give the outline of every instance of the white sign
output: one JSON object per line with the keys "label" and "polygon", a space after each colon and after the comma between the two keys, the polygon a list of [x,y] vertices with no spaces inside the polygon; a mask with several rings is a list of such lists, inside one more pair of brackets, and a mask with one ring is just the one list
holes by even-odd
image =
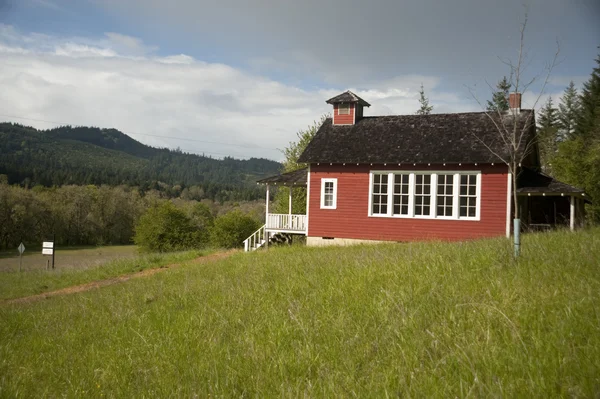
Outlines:
{"label": "white sign", "polygon": [[54,242],[43,242],[43,248],[53,248],[54,244]]}
{"label": "white sign", "polygon": [[51,248],[43,248],[42,250],[42,254],[45,255],[52,255],[53,253],[53,249]]}
{"label": "white sign", "polygon": [[20,243],[19,247],[18,248],[19,253],[22,254],[24,252],[25,248],[26,247],[22,244],[24,243]]}

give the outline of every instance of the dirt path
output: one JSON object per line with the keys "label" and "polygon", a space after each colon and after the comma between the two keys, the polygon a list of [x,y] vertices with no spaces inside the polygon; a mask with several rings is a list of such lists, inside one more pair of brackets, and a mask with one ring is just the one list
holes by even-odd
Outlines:
{"label": "dirt path", "polygon": [[[57,290],[29,296],[0,301],[0,304],[17,304],[28,303],[57,296],[83,292],[127,281],[131,279],[150,276],[180,266],[180,264],[171,264],[155,268],[145,270],[131,274],[123,275],[104,280],[95,281],[79,285],[67,287]],[[193,263],[211,263],[228,257],[239,251],[237,249],[224,252],[220,252],[198,258],[190,262]]]}

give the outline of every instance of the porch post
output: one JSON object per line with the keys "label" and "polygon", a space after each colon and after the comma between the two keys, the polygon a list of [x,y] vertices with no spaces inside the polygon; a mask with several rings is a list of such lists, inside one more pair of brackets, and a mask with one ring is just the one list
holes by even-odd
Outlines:
{"label": "porch post", "polygon": [[574,195],[570,196],[570,230],[573,231],[574,231],[575,225],[575,209],[576,199]]}
{"label": "porch post", "polygon": [[291,217],[292,213],[292,187],[290,184],[289,189],[289,214]]}
{"label": "porch post", "polygon": [[269,184],[267,184],[266,187],[266,207],[265,224],[269,223],[268,222],[269,206]]}

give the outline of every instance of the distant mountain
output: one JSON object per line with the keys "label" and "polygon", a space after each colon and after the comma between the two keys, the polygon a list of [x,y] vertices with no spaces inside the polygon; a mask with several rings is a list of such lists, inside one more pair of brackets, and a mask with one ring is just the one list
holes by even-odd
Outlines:
{"label": "distant mountain", "polygon": [[272,160],[252,158],[247,160],[228,158],[220,160],[174,150],[156,148],[145,145],[115,129],[64,126],[49,130],[42,130],[11,123],[0,123],[0,174],[8,175],[9,183],[30,186],[38,185],[49,186],[70,184],[83,185],[92,184],[121,185],[136,186],[143,190],[156,189],[164,191],[176,186],[176,190],[193,186],[201,187],[208,197],[215,199],[252,199],[262,194],[255,184],[256,179],[279,172],[281,164]]}

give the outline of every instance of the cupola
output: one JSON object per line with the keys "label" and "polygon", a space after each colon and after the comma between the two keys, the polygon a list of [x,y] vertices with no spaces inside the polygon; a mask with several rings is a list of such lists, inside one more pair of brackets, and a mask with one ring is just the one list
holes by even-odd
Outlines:
{"label": "cupola", "polygon": [[370,107],[370,104],[349,90],[326,101],[326,103],[333,105],[333,125],[353,125],[363,117],[363,107]]}

